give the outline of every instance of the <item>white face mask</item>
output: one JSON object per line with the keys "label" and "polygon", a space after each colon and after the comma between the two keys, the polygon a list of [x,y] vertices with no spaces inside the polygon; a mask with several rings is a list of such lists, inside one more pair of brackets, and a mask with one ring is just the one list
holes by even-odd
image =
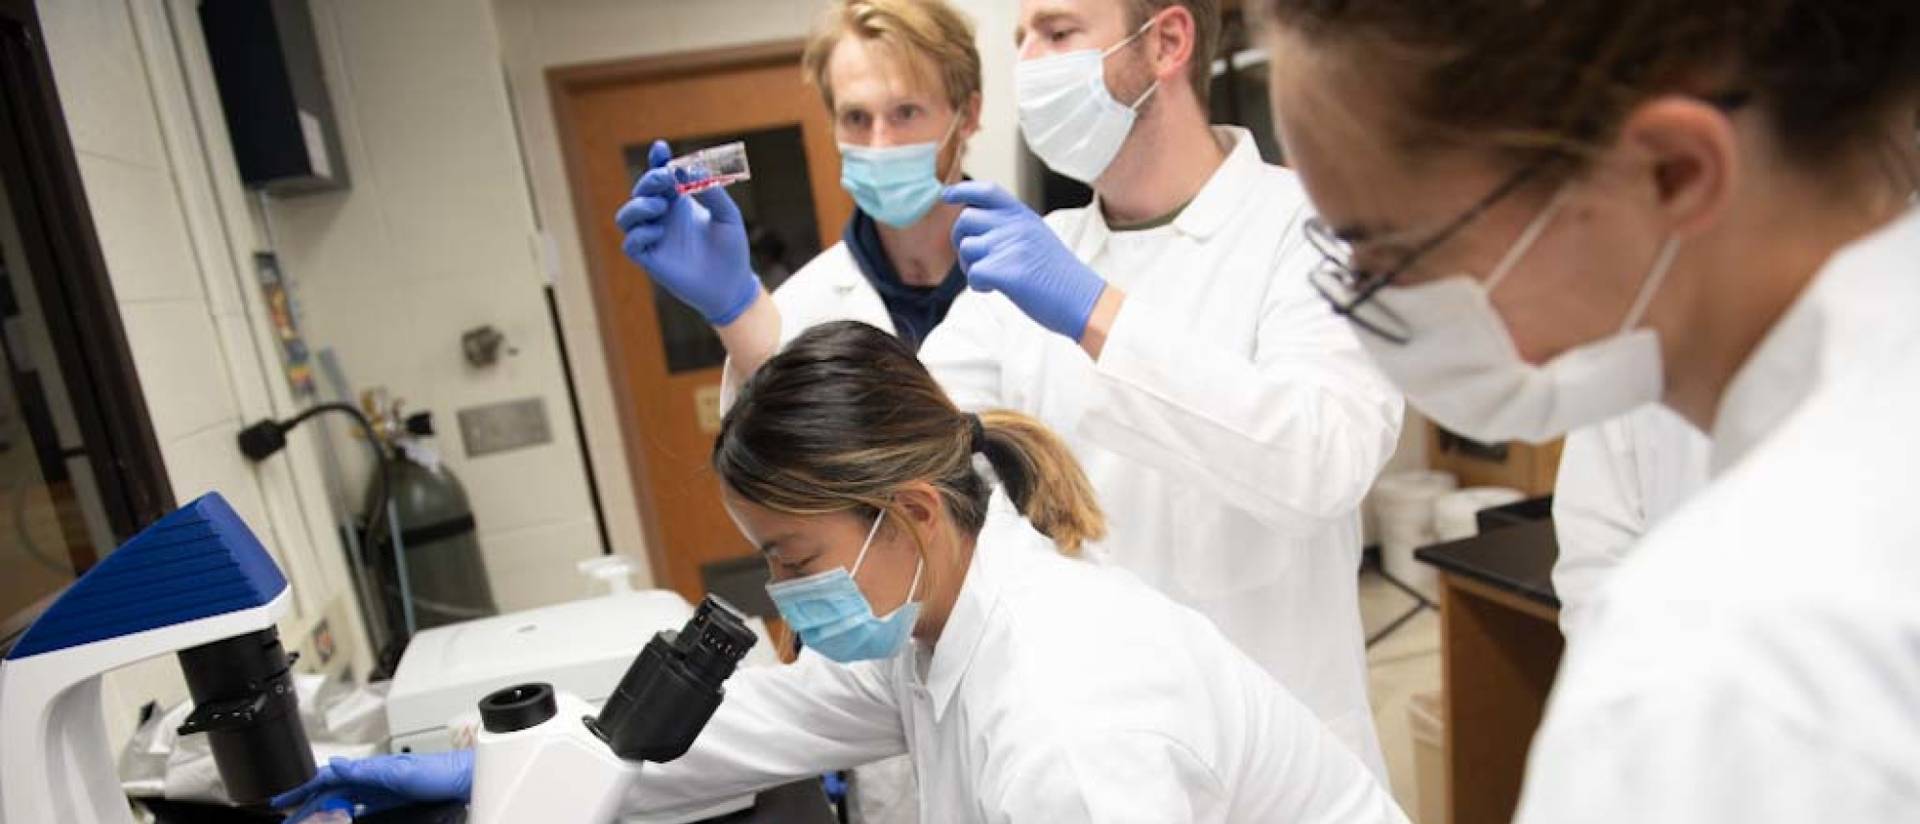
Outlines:
{"label": "white face mask", "polygon": [[1412,333],[1407,343],[1397,344],[1363,330],[1356,330],[1368,351],[1414,406],[1450,430],[1483,442],[1546,441],[1579,427],[1604,421],[1661,398],[1664,378],[1659,339],[1654,330],[1637,328],[1679,250],[1680,238],[1670,238],[1658,254],[1619,330],[1609,337],[1578,346],[1537,367],[1523,360],[1489,296],[1543,233],[1564,202],[1564,189],[1524,232],[1485,282],[1463,273],[1408,287],[1385,287],[1372,298],[1399,317]]}
{"label": "white face mask", "polygon": [[1159,88],[1157,79],[1131,106],[1116,101],[1104,80],[1104,58],[1140,37],[1155,21],[1150,19],[1131,35],[1106,50],[1089,49],[1020,61],[1015,68],[1016,98],[1022,135],[1031,149],[1051,170],[1089,185],[1100,176],[1116,156],[1134,124],[1138,108]]}

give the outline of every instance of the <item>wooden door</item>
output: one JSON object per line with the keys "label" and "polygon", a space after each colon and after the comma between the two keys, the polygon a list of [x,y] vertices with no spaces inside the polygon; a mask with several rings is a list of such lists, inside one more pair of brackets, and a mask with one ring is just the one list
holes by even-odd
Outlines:
{"label": "wooden door", "polygon": [[657,582],[696,600],[703,592],[700,565],[753,552],[725,515],[708,459],[717,425],[723,349],[702,318],[654,286],[641,268],[625,259],[612,217],[645,167],[646,149],[655,138],[669,139],[676,154],[737,139],[746,141],[754,179],[728,189],[746,216],[757,271],[770,288],[837,238],[853,207],[838,185],[838,157],[830,120],[817,92],[802,81],[799,41],[774,44],[550,70],[549,81],[601,328]]}

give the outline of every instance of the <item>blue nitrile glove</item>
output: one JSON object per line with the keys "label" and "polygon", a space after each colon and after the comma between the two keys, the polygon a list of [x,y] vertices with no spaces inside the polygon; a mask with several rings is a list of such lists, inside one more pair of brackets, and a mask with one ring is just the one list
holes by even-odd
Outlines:
{"label": "blue nitrile glove", "polygon": [[444,753],[384,755],[360,759],[334,758],[305,784],[270,800],[275,809],[295,808],[286,819],[287,824],[296,824],[312,813],[327,809],[337,809],[340,800],[351,802],[355,818],[417,803],[464,801],[470,798],[474,765],[474,750],[464,749]]}
{"label": "blue nitrile glove", "polygon": [[967,181],[948,188],[941,194],[944,202],[966,206],[951,232],[958,258],[972,290],[1001,292],[1041,326],[1078,342],[1107,282],[1075,256],[1037,214],[999,186],[981,181]]}
{"label": "blue nitrile glove", "polygon": [[630,260],[646,268],[656,282],[718,327],[732,322],[759,297],[761,285],[751,268],[749,247],[741,214],[722,186],[689,196],[681,195],[666,164],[673,157],[665,141],[654,141],[649,152],[649,170],[636,182],[631,198],[616,212],[615,223],[624,234],[623,251]]}

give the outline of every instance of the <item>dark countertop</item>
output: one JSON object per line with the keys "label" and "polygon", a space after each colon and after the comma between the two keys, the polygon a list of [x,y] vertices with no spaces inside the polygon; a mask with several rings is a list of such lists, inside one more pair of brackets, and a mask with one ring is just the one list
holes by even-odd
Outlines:
{"label": "dark countertop", "polygon": [[1551,571],[1557,558],[1557,544],[1553,523],[1549,518],[1500,528],[1466,539],[1416,549],[1415,558],[1442,571],[1462,576],[1509,592],[1556,610],[1560,605],[1552,585]]}
{"label": "dark countertop", "polygon": [[[753,808],[709,820],[702,824],[838,824],[818,779],[784,785],[760,793]],[[148,804],[161,824],[226,824],[268,824],[281,821],[280,816],[221,807],[176,802],[154,801]],[[464,824],[467,818],[465,804],[448,804],[409,807],[356,819],[367,824]]]}

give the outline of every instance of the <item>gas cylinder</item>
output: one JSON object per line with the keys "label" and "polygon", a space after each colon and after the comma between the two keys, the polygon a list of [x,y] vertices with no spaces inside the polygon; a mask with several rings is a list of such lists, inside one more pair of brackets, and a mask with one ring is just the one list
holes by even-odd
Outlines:
{"label": "gas cylinder", "polygon": [[418,413],[408,417],[402,427],[377,427],[390,442],[384,471],[371,474],[364,512],[376,512],[381,505],[383,478],[392,480],[391,499],[405,563],[405,581],[393,559],[392,530],[376,525],[368,551],[369,565],[382,593],[382,607],[393,628],[408,626],[403,591],[410,596],[415,631],[498,613],[477,537],[477,525],[464,486],[428,442],[433,430],[429,413]]}

